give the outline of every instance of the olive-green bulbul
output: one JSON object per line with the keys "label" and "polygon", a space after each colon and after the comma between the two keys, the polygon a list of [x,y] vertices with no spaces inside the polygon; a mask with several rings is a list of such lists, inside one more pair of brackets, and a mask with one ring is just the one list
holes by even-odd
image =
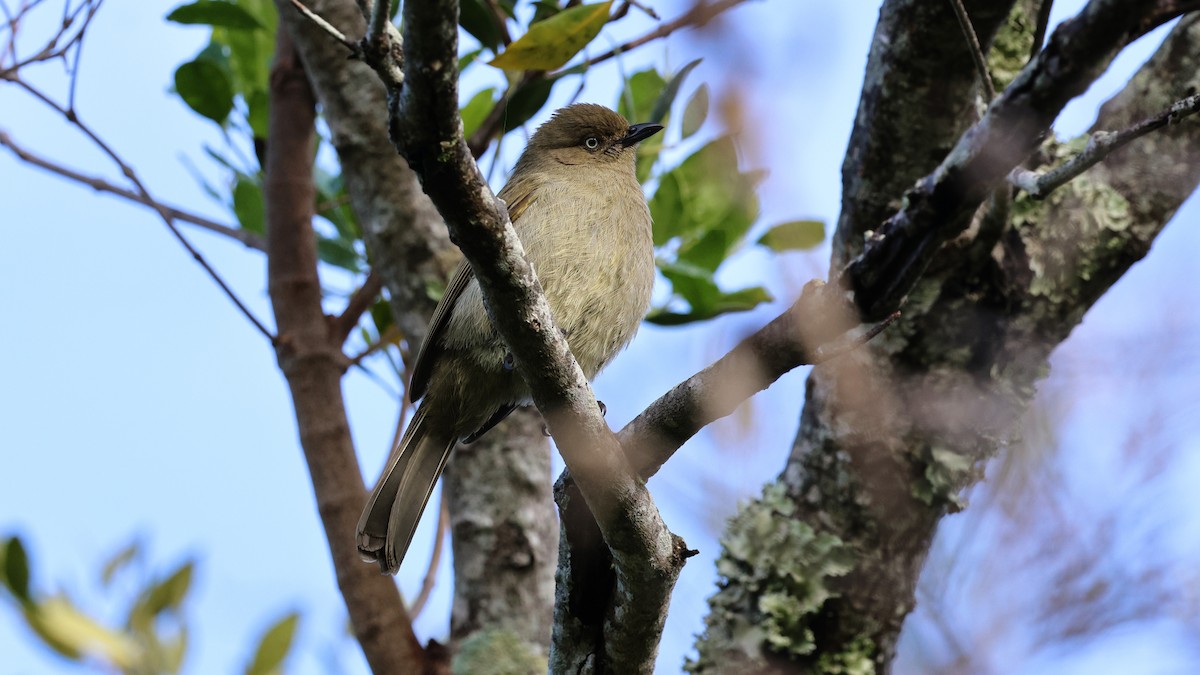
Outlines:
{"label": "olive-green bulbul", "polygon": [[[634,170],[637,143],[663,129],[659,124],[631,124],[620,115],[598,104],[576,104],[561,109],[536,131],[517,163],[509,182],[499,193],[544,290],[553,314],[582,370],[590,381],[632,339],[649,305],[655,270],[650,212]],[[358,524],[357,543],[365,560],[378,562],[385,572],[394,574],[403,559],[422,512],[457,440],[473,441],[518,407],[531,403],[529,388],[512,366],[505,343],[487,318],[478,284],[465,260],[456,270],[432,318],[429,332],[413,364],[409,392],[413,401],[424,397],[373,491]]]}

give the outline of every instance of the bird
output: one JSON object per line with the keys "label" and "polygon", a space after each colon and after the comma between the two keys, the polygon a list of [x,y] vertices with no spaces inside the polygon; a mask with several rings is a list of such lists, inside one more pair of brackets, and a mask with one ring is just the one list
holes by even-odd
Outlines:
{"label": "bird", "polygon": [[[556,321],[581,369],[590,381],[631,341],[649,307],[655,272],[651,215],[635,170],[638,143],[664,129],[659,123],[630,124],[622,115],[600,104],[578,103],[559,109],[534,132],[498,197],[504,201],[515,230],[536,273]],[[408,396],[420,403],[372,491],[357,526],[356,543],[363,561],[377,563],[384,574],[395,574],[405,556],[422,513],[456,443],[474,441],[517,408],[531,403],[530,390],[513,366],[513,358],[485,312],[481,288],[465,260],[452,275],[411,368]]]}

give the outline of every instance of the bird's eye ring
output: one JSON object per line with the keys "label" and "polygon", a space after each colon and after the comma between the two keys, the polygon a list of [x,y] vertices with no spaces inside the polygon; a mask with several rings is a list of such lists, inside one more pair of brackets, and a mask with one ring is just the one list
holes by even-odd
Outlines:
{"label": "bird's eye ring", "polygon": [[594,136],[590,136],[585,139],[584,144],[587,149],[591,150],[595,150],[599,145],[599,139]]}

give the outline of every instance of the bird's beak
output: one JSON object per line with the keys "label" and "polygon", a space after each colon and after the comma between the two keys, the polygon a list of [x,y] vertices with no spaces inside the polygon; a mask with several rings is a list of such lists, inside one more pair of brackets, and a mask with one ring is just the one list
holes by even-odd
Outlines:
{"label": "bird's beak", "polygon": [[653,123],[643,123],[630,126],[626,136],[621,140],[621,144],[625,147],[630,147],[651,136],[665,128],[661,124]]}

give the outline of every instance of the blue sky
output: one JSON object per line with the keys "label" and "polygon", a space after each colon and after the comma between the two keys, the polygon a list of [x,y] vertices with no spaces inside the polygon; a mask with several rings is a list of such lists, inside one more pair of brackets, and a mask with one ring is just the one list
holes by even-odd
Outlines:
{"label": "blue sky", "polygon": [[[291,663],[293,673],[365,672],[364,662],[348,639],[287,396],[269,345],[241,318],[151,213],[30,169],[0,151],[3,244],[0,248],[0,428],[5,429],[0,476],[0,533],[20,533],[32,551],[41,588],[65,590],[101,615],[116,616],[95,589],[98,563],[135,536],[144,540],[159,572],[194,556],[199,565],[193,593],[189,673],[228,672],[248,660],[256,634],[285,611],[302,611],[301,646]],[[1195,321],[1177,300],[1200,244],[1195,203],[1188,204],[1147,257],[1097,306],[1055,358],[1054,373],[1042,389],[1064,410],[1052,448],[1043,448],[1081,533],[1116,512],[1108,564],[1125,570],[1157,556],[1184,585],[1200,557],[1196,452],[1197,353],[1184,339],[1163,344],[1162,336],[1194,334]],[[619,74],[652,63],[677,68],[698,55],[707,58],[689,82],[729,87],[731,67],[755,121],[756,142],[744,146],[746,165],[765,167],[762,225],[803,216],[834,222],[840,203],[840,169],[876,12],[874,3],[795,3],[772,0],[738,9],[734,32],[715,48],[685,34],[595,74],[582,98],[613,103]],[[186,168],[184,157],[210,175],[199,144],[221,144],[219,133],[167,92],[174,68],[202,48],[205,32],[164,23],[173,1],[105,5],[90,32],[78,97],[81,115],[135,167],[156,196],[227,222],[231,216],[205,196]],[[701,623],[714,578],[715,535],[737,503],[779,472],[797,423],[804,372],[788,375],[735,417],[703,431],[650,485],[669,525],[702,555],[689,561],[675,593],[658,670],[675,673]],[[1003,535],[1005,521],[993,511],[969,511],[944,522],[935,551],[953,587],[922,605],[942,607],[960,640],[984,647],[996,672],[1103,672],[1121,654],[1144,673],[1195,672],[1200,666],[1195,618],[1182,609],[1163,619],[1124,623],[1100,639],[1040,646],[1033,631],[998,630],[1013,606],[1031,613],[990,576],[969,572],[972,559],[1010,560],[981,531]],[[765,283],[779,300],[773,306],[688,329],[647,328],[595,385],[614,425],[622,424],[663,391],[702,367],[785,306],[808,278],[824,274],[825,249],[773,259],[751,250],[727,273],[727,283]],[[0,127],[27,147],[93,174],[118,175],[66,125],[11,87],[0,87]],[[395,430],[396,402],[368,378],[353,372],[343,386],[363,469],[373,479]],[[259,317],[269,318],[263,258],[219,237],[193,231],[192,238]],[[11,611],[0,609],[0,674],[73,671],[34,642]],[[1062,133],[1077,134],[1152,49],[1160,34],[1131,50],[1059,123]],[[947,640],[927,615],[905,633],[899,672],[921,672],[949,663]],[[1128,453],[1131,431],[1158,417],[1151,440],[1164,467],[1149,480],[1135,481],[1144,453]],[[449,572],[443,569],[438,592],[417,625],[423,639],[446,634]],[[1011,583],[1039,589],[1046,581],[1014,560]],[[407,597],[415,596],[423,564],[408,565],[398,579]],[[426,556],[432,532],[419,531],[411,559]],[[1150,540],[1139,534],[1147,522],[1170,534]],[[655,3],[665,17],[677,14],[679,1]],[[1056,3],[1056,22],[1081,2]],[[642,20],[624,30],[636,35],[647,26]],[[977,490],[971,501],[987,503],[986,490]]]}

